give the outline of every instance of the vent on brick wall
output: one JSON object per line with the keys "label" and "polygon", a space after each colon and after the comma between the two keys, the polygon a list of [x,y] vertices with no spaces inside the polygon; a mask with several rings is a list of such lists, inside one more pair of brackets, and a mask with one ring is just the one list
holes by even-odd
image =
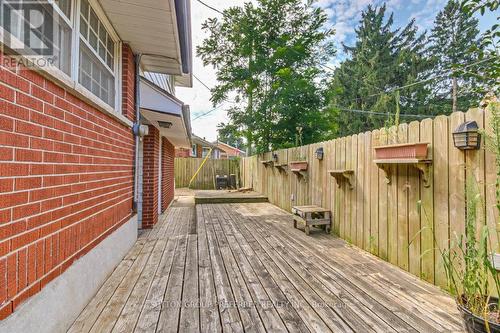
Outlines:
{"label": "vent on brick wall", "polygon": [[163,128],[167,128],[167,129],[171,128],[172,124],[171,122],[159,121],[158,122],[159,126]]}

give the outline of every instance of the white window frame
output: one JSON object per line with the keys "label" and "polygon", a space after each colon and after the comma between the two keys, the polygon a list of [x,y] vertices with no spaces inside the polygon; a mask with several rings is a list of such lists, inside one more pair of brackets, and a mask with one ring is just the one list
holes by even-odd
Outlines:
{"label": "white window frame", "polygon": [[73,31],[74,27],[74,23],[72,21],[74,13],[74,11],[73,0],[71,0],[72,5],[71,8],[70,17],[67,17],[66,15],[59,7],[55,2],[54,0],[47,0],[47,2],[51,4],[53,8],[58,14],[72,29]]}
{"label": "white window frame", "polygon": [[[71,18],[68,18],[56,4],[54,0],[45,0],[45,3],[51,6],[52,10],[54,10],[60,17],[59,19],[63,21],[69,28],[72,36],[74,28],[74,25],[72,21],[73,13],[70,13]],[[40,68],[40,69],[49,73],[54,76],[60,77],[67,81],[72,79],[67,73],[55,66],[51,66],[49,67]],[[25,46],[25,44],[15,36],[6,31],[1,25],[0,28],[0,36],[5,35],[9,35],[13,43],[19,47]],[[29,64],[33,63],[33,66],[37,68],[36,65],[37,58],[41,56],[25,55],[21,55],[21,58],[26,60]],[[70,57],[70,72],[71,70],[71,64],[72,60]],[[75,0],[69,0],[73,2]],[[73,53],[71,45],[71,51]],[[0,45],[2,45],[1,40]]]}
{"label": "white window frame", "polygon": [[[121,40],[109,21],[97,0],[87,0],[92,8],[95,12],[99,20],[104,26],[115,44],[114,57],[115,99],[115,103],[114,110],[121,114],[122,112],[121,98],[122,88],[122,79],[121,75],[122,71],[122,45]],[[74,25],[72,40],[72,77],[76,83],[77,90],[83,90],[87,92],[110,107],[109,105],[96,96],[79,82],[79,73],[80,43],[81,39],[80,34],[80,16],[81,0],[72,0],[72,5]],[[82,40],[87,46],[95,55],[100,62],[102,60],[92,47],[88,43],[86,40]],[[101,62],[105,67],[109,68],[105,62]]]}
{"label": "white window frame", "polygon": [[[122,114],[122,43],[118,35],[111,24],[99,3],[98,0],[87,0],[115,44],[114,55],[114,78],[115,86],[114,107],[108,104],[95,95],[81,84],[79,82],[80,36],[80,12],[81,0],[71,0],[71,18],[67,17],[55,2],[54,0],[46,0],[58,14],[71,28],[70,75],[56,67],[46,67],[38,69],[49,74],[66,85],[74,89],[83,96],[107,111]],[[105,62],[102,63],[108,70],[109,68]],[[95,53],[92,47],[89,47],[91,51]],[[97,54],[98,61],[102,60]],[[25,58],[29,61],[29,57]],[[0,28],[3,32],[3,27]]]}
{"label": "white window frame", "polygon": [[[210,151],[211,148],[207,146],[202,146],[202,156],[200,157],[204,158],[209,155]],[[211,155],[210,157],[212,157]]]}

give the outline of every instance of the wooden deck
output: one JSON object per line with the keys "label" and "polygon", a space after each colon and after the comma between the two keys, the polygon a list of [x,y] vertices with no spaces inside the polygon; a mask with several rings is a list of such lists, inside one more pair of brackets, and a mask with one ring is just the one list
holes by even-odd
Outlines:
{"label": "wooden deck", "polygon": [[454,301],[431,285],[422,282],[397,268],[320,231],[313,232],[309,238],[302,231],[294,229],[291,215],[267,203],[200,205],[195,208],[191,203],[181,202],[170,209],[155,229],[142,233],[137,243],[77,319],[69,332],[217,332],[221,331],[254,332],[453,332],[463,331]]}
{"label": "wooden deck", "polygon": [[195,193],[195,204],[211,204],[234,203],[259,203],[268,202],[268,198],[258,193],[253,191],[241,192],[234,190],[196,190]]}

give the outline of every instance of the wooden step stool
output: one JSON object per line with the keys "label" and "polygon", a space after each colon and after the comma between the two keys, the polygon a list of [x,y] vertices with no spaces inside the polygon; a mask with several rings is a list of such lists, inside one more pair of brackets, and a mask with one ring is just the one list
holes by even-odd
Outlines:
{"label": "wooden step stool", "polygon": [[331,226],[331,212],[327,209],[318,206],[312,205],[308,206],[296,206],[292,207],[292,212],[294,215],[294,228],[297,228],[297,222],[301,222],[305,224],[305,231],[306,235],[310,235],[310,226],[324,226],[325,232],[330,234]]}

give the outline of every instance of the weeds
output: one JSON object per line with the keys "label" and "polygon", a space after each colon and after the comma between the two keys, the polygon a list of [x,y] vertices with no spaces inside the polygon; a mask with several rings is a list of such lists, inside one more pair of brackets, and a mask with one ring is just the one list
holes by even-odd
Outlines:
{"label": "weeds", "polygon": [[498,315],[499,303],[491,310],[490,294],[500,292],[500,283],[496,270],[492,264],[492,254],[495,250],[491,248],[490,232],[484,218],[484,202],[478,190],[477,184],[473,177],[468,177],[466,187],[466,207],[465,234],[455,235],[455,239],[450,240],[450,249],[437,249],[441,254],[447,277],[450,292],[456,296],[457,302],[479,317],[484,318],[486,322],[493,319],[498,322]]}

